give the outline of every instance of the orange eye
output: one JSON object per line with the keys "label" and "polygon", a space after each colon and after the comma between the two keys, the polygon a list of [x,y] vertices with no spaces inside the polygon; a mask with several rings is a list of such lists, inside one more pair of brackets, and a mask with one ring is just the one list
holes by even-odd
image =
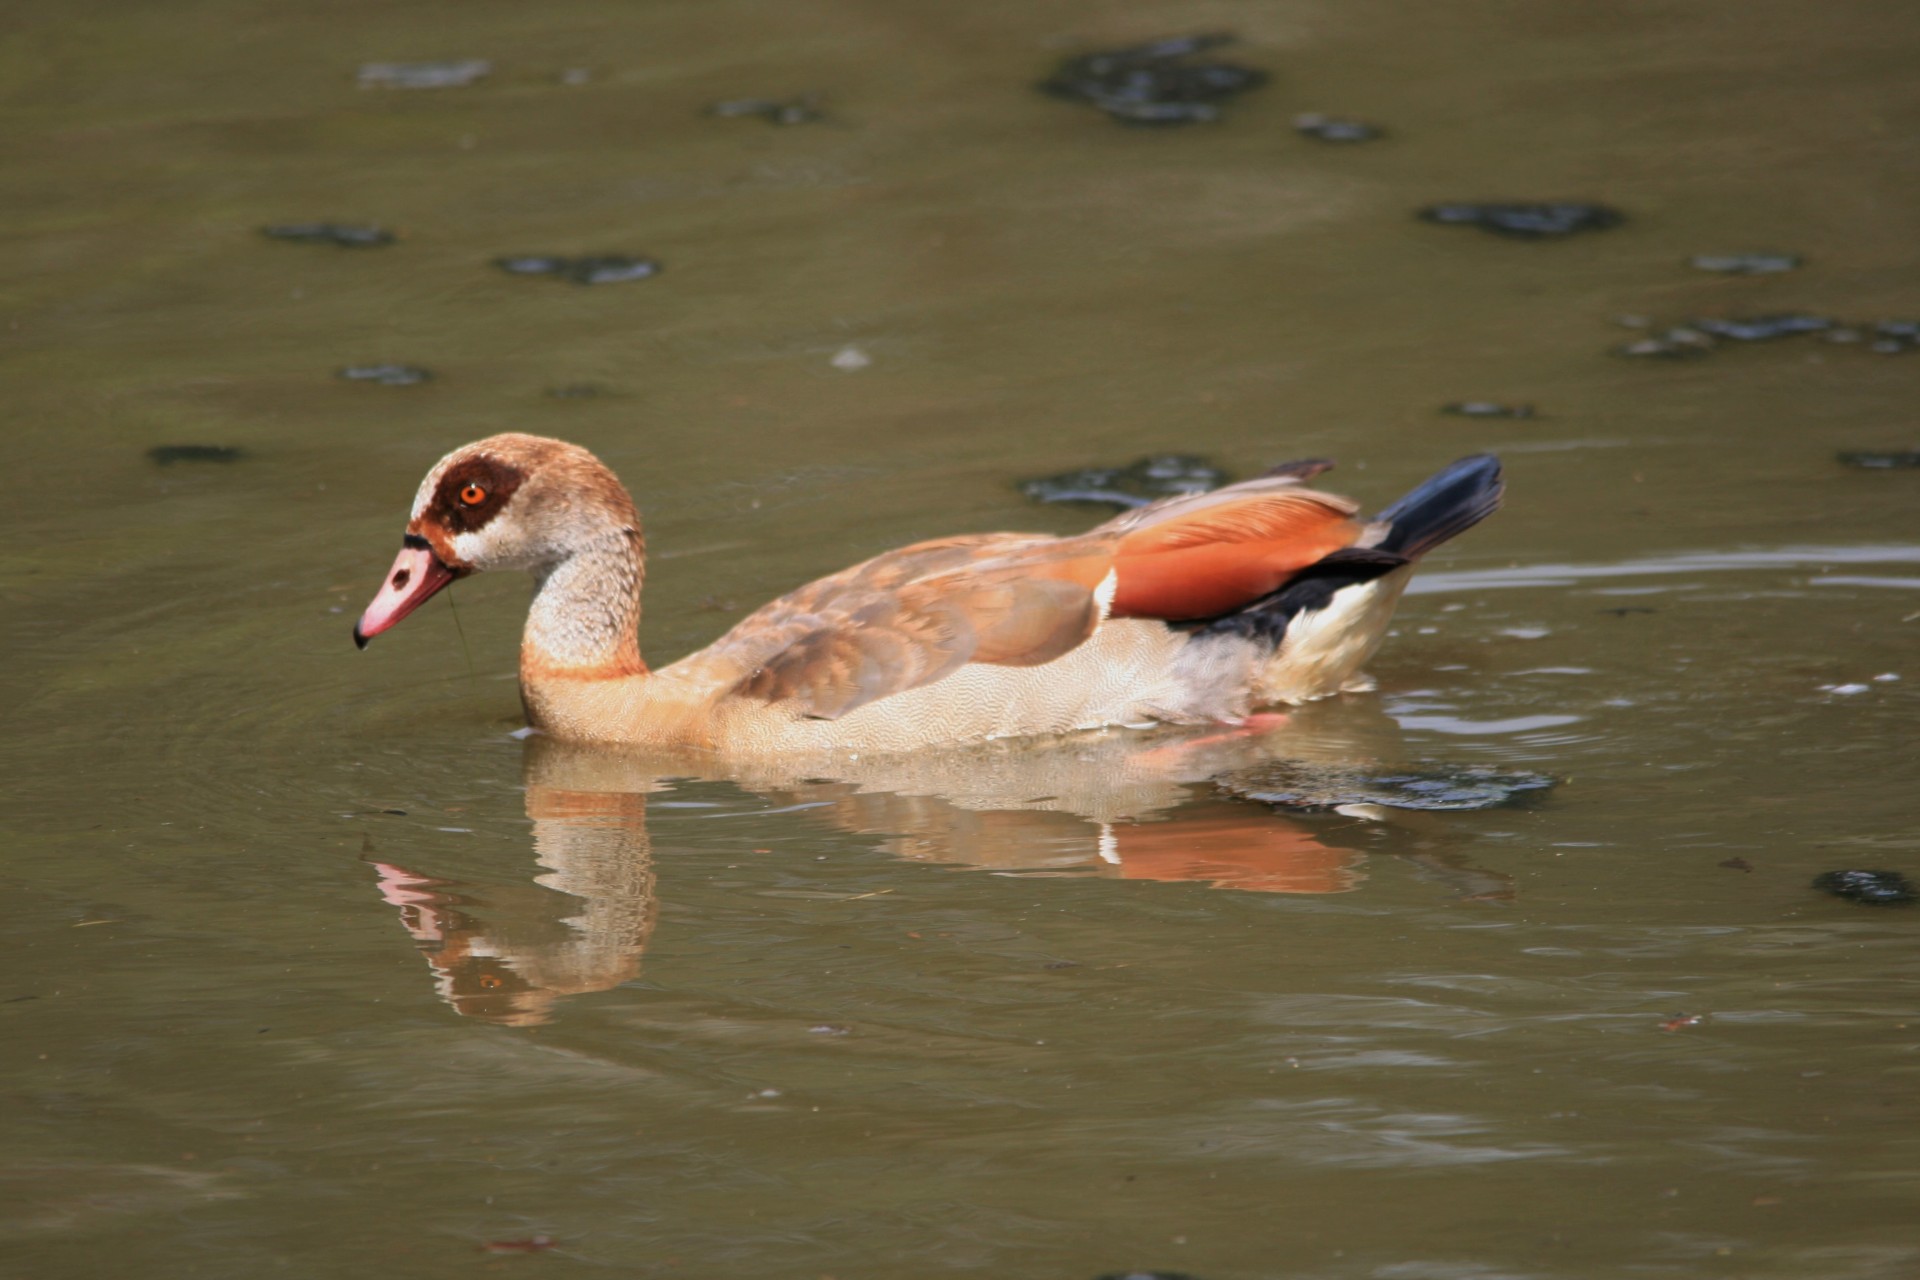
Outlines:
{"label": "orange eye", "polygon": [[469,483],[459,491],[459,499],[465,506],[475,506],[485,501],[488,495],[486,490],[477,483]]}

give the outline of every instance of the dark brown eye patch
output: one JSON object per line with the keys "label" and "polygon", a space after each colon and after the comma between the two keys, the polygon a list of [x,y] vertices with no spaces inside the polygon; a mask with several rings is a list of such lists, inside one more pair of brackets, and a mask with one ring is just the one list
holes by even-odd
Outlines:
{"label": "dark brown eye patch", "polygon": [[491,458],[482,456],[465,459],[448,470],[441,478],[433,505],[443,524],[455,533],[471,532],[484,526],[506,503],[522,482],[523,476],[517,469]]}

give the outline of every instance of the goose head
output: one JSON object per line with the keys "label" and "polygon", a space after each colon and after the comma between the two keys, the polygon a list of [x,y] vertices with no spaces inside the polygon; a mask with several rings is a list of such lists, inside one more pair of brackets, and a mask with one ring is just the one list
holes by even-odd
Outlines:
{"label": "goose head", "polygon": [[354,628],[355,643],[363,649],[370,638],[391,628],[456,579],[489,570],[523,569],[542,579],[582,552],[636,544],[639,534],[634,505],[612,472],[586,449],[562,441],[509,432],[468,444],[446,455],[428,471],[417,492],[403,538],[403,546],[376,595]]}

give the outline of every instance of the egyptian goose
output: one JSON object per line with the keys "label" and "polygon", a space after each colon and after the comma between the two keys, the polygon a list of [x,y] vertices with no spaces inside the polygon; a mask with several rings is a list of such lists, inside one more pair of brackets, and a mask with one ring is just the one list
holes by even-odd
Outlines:
{"label": "egyptian goose", "polygon": [[644,547],[635,505],[611,471],[583,447],[523,434],[501,434],[461,447],[436,463],[419,487],[398,559],[353,632],[362,648],[454,580],[487,569],[528,569],[536,583],[519,659],[522,699],[532,727],[560,739],[710,750],[737,756],[830,751],[885,752],[976,740],[1158,722],[1238,721],[1256,709],[1373,687],[1359,669],[1379,645],[1416,559],[1496,510],[1503,492],[1497,458],[1477,455],[1451,465],[1369,520],[1352,501],[1305,487],[1327,461],[1289,463],[1258,479],[1129,511],[1077,537],[1000,533],[958,535],[894,550],[800,588],[762,607],[706,648],[655,671],[643,663],[637,643]]}

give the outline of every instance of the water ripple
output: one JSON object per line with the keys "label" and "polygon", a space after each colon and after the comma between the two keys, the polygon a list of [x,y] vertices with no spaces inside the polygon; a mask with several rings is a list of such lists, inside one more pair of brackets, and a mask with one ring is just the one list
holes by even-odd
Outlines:
{"label": "water ripple", "polygon": [[[1436,594],[1474,590],[1566,586],[1588,581],[1635,577],[1773,569],[1817,570],[1829,565],[1920,564],[1920,546],[1885,544],[1857,546],[1799,546],[1768,550],[1713,552],[1679,552],[1633,559],[1609,564],[1537,564],[1496,569],[1429,572],[1416,577],[1407,588],[1408,595]],[[1903,579],[1878,579],[1876,584],[1908,582]]]}

